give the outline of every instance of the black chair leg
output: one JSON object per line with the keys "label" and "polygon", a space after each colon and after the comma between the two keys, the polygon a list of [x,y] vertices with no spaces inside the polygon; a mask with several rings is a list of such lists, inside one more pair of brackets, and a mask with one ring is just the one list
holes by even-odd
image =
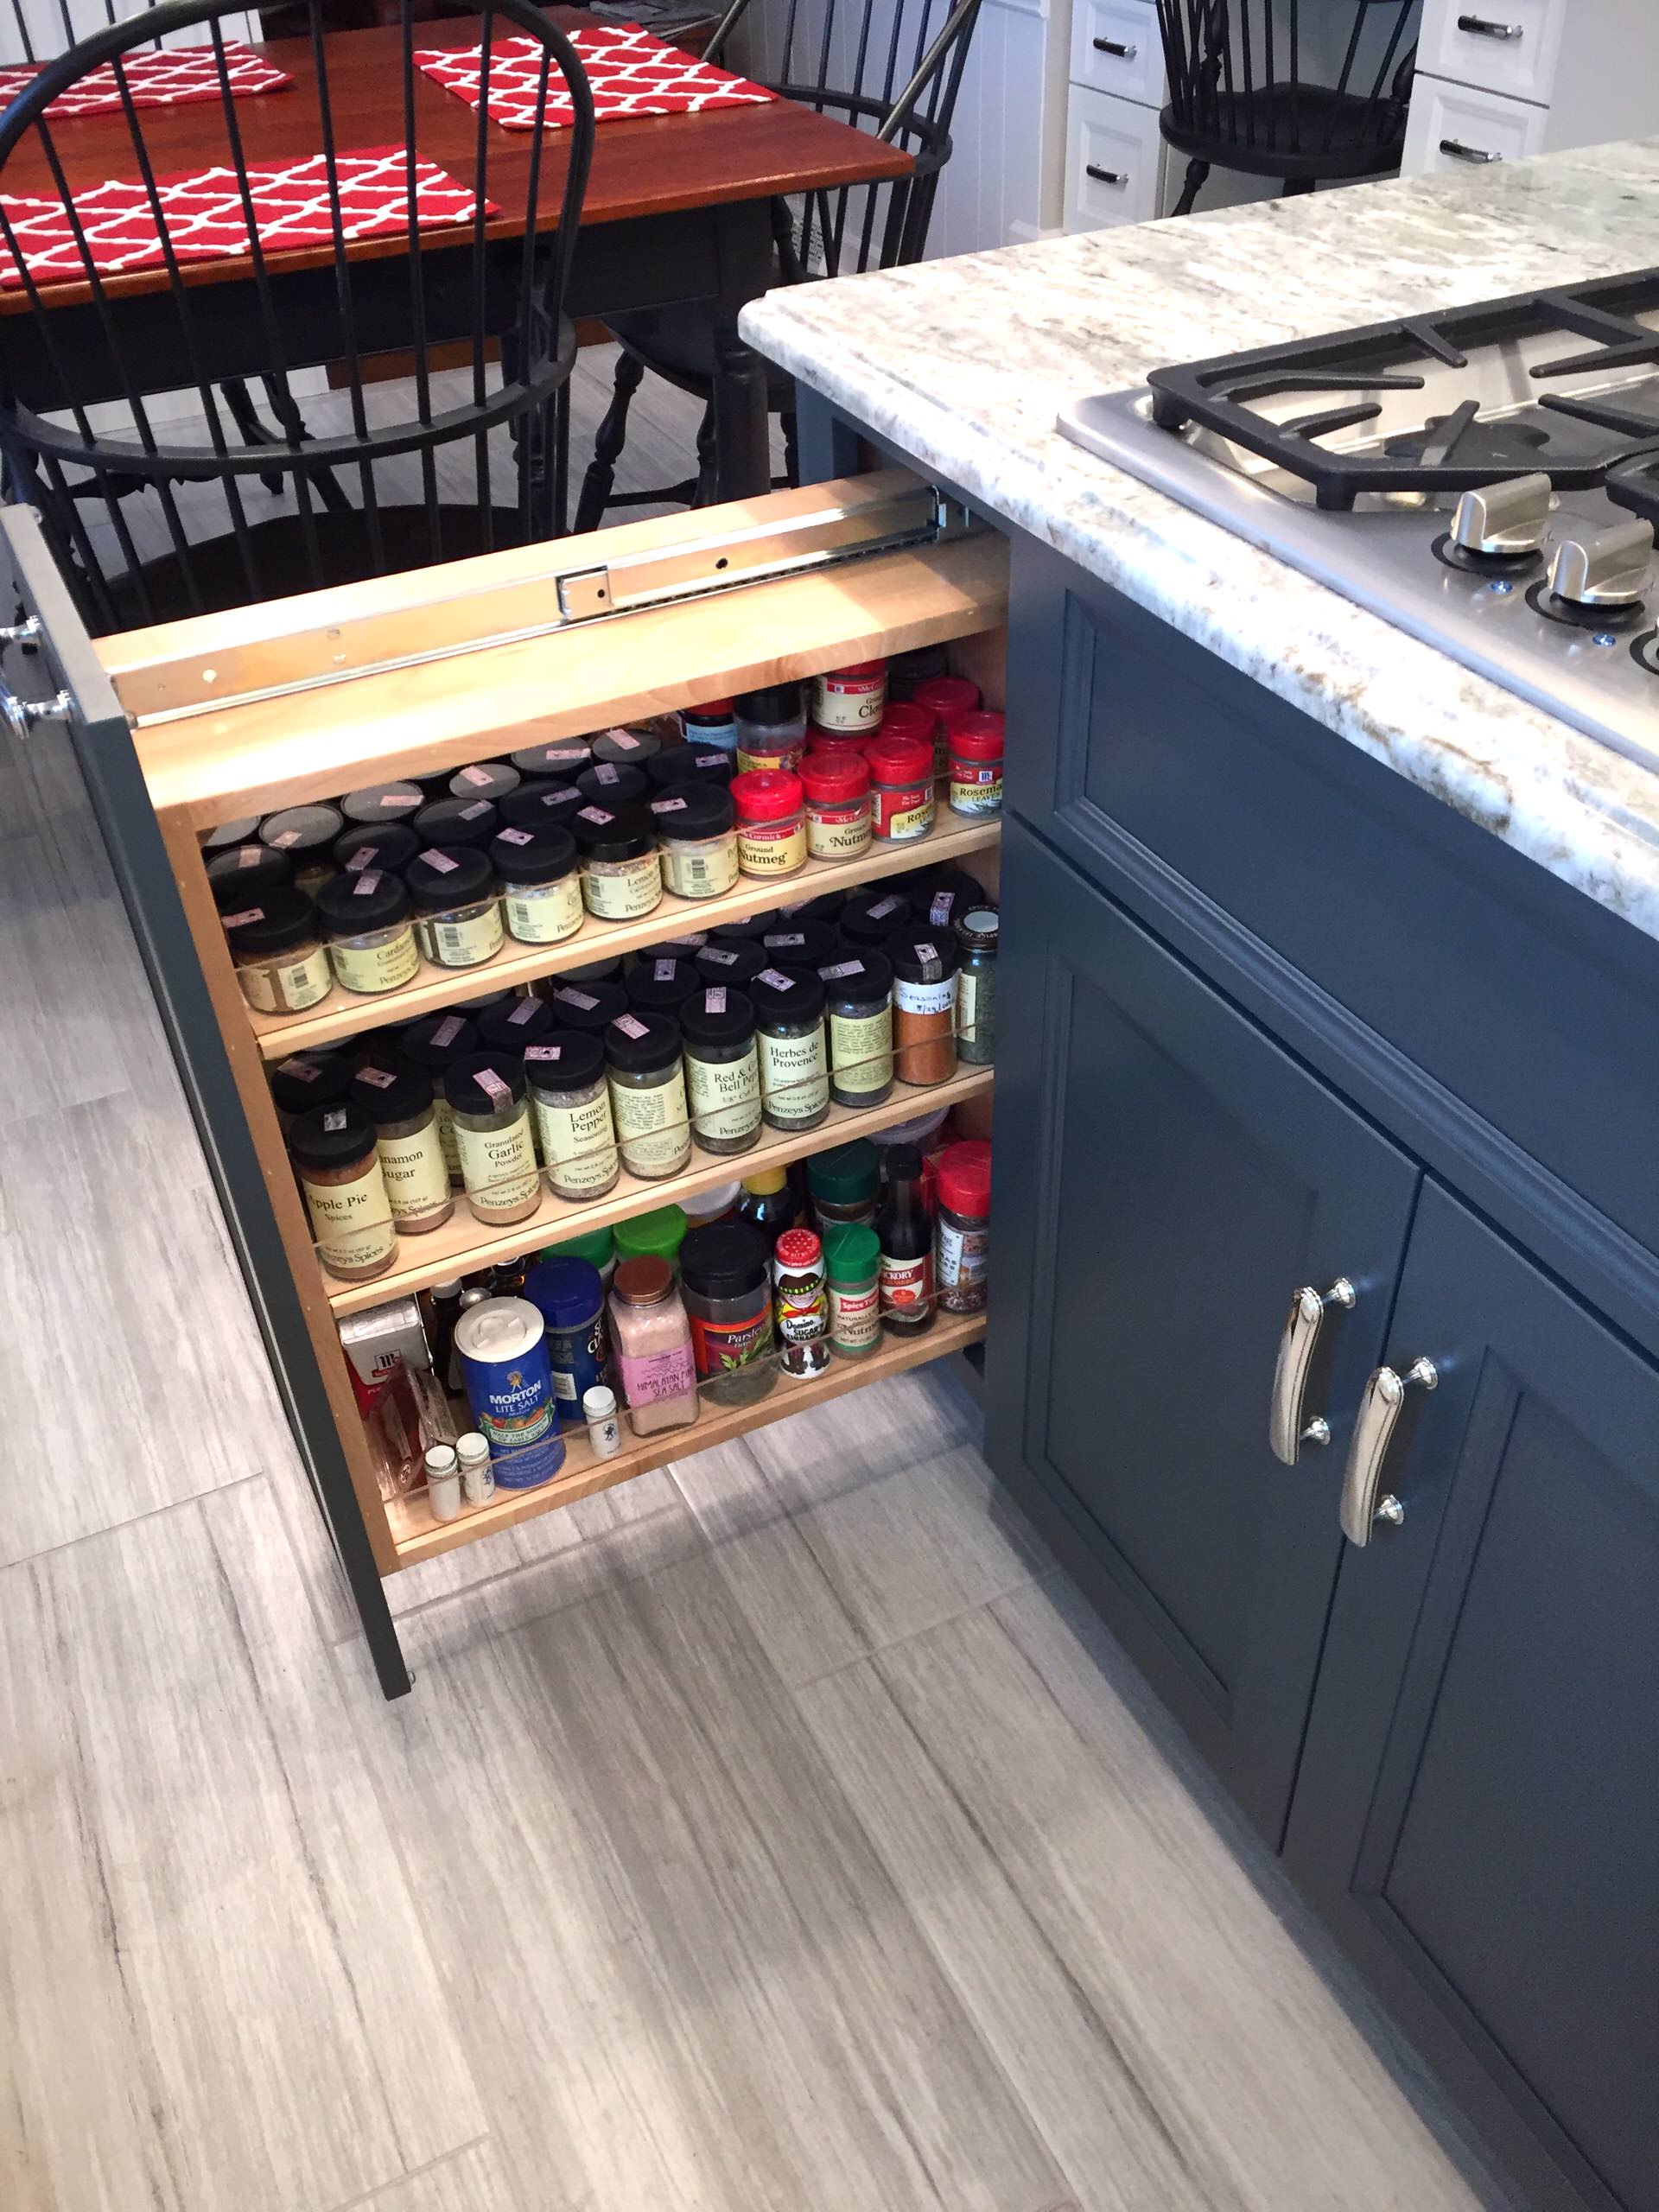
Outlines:
{"label": "black chair leg", "polygon": [[644,379],[644,364],[625,348],[618,355],[612,400],[595,435],[593,457],[584,476],[575,514],[575,531],[578,535],[598,528],[611,499],[617,462],[625,448],[630,403]]}
{"label": "black chair leg", "polygon": [[1203,158],[1194,156],[1188,163],[1182,191],[1172,213],[1173,216],[1183,216],[1192,212],[1199,191],[1210,175],[1211,164]]}
{"label": "black chair leg", "polygon": [[716,503],[718,491],[717,471],[718,460],[714,404],[712,399],[706,407],[698,431],[696,442],[698,471],[691,505],[700,507]]}

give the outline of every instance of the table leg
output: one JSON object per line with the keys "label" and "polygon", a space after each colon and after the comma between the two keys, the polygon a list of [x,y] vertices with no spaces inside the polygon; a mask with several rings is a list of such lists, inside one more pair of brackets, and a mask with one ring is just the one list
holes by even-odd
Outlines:
{"label": "table leg", "polygon": [[769,201],[747,201],[717,210],[716,240],[721,283],[714,339],[715,362],[714,406],[716,457],[716,495],[721,501],[753,496],[770,488],[771,473],[766,370],[762,359],[743,342],[735,327],[741,307],[769,289],[773,272]]}

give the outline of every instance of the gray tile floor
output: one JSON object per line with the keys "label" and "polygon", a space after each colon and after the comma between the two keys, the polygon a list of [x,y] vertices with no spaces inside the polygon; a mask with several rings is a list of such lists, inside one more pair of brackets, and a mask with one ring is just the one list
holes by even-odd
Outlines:
{"label": "gray tile floor", "polygon": [[1295,1904],[993,1484],[976,1451],[974,1409],[949,1377],[923,1373],[838,1402],[427,1567],[393,1586],[419,1685],[391,1708],[375,1690],[272,1395],[184,1109],[62,745],[45,732],[0,758],[0,1390],[10,1449],[0,1454],[0,2204],[11,2212],[1466,2212],[1498,2201]]}

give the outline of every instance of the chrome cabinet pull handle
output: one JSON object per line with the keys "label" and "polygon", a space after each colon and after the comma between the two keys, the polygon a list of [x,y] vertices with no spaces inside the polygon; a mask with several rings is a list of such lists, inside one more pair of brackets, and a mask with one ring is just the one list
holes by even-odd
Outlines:
{"label": "chrome cabinet pull handle", "polygon": [[0,721],[14,737],[23,740],[38,722],[67,715],[73,710],[73,702],[67,690],[60,690],[54,697],[41,701],[27,701],[20,698],[7,686],[0,683]]}
{"label": "chrome cabinet pull handle", "polygon": [[1133,43],[1126,43],[1103,37],[1095,37],[1092,41],[1095,50],[1118,58],[1128,60],[1135,58],[1139,48]]}
{"label": "chrome cabinet pull handle", "polygon": [[1465,163],[1485,164],[1501,161],[1503,157],[1499,152],[1471,147],[1456,138],[1442,137],[1439,143],[1440,152]]}
{"label": "chrome cabinet pull handle", "polygon": [[1342,1534],[1355,1546],[1363,1548],[1370,1541],[1373,1528],[1379,1522],[1396,1526],[1404,1520],[1404,1507],[1394,1495],[1378,1495],[1386,1457],[1407,1390],[1415,1386],[1429,1391],[1438,1386],[1439,1372],[1431,1359],[1421,1357],[1402,1375],[1386,1365],[1378,1367],[1370,1376],[1358,1412],[1344,1478],[1339,1515]]}
{"label": "chrome cabinet pull handle", "polygon": [[1128,184],[1128,173],[1110,170],[1091,164],[1085,164],[1085,175],[1092,180],[1106,184],[1121,187]]}
{"label": "chrome cabinet pull handle", "polygon": [[1275,1456],[1286,1465],[1296,1465],[1301,1445],[1323,1446],[1330,1440],[1330,1427],[1321,1415],[1303,1422],[1304,1392],[1325,1311],[1332,1306],[1348,1311],[1356,1304],[1356,1294],[1350,1280],[1340,1276],[1324,1294],[1312,1286],[1303,1286],[1294,1294],[1281,1338],[1270,1404],[1268,1441]]}
{"label": "chrome cabinet pull handle", "polygon": [[1503,22],[1467,13],[1459,15],[1456,27],[1462,32],[1507,42],[1519,41],[1523,35],[1523,25]]}

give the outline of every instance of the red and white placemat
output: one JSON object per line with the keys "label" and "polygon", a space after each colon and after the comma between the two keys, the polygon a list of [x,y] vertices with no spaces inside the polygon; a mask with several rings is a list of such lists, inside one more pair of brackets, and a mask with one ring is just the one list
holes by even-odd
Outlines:
{"label": "red and white placemat", "polygon": [[[210,45],[133,53],[123,58],[123,70],[134,108],[152,108],[220,99],[221,91],[217,59]],[[121,111],[123,105],[113,67],[105,64],[52,100],[45,113],[48,121]],[[233,97],[246,97],[289,87],[294,80],[289,73],[264,59],[245,42],[226,41],[225,46],[226,76]],[[36,64],[0,67],[0,105],[17,97],[40,72]]]}
{"label": "red and white placemat", "polygon": [[[167,237],[180,264],[246,257],[250,236],[235,171],[218,167],[156,181]],[[259,243],[267,255],[332,243],[333,233],[326,159],[321,153],[290,163],[249,168],[248,179]],[[127,273],[165,265],[154,213],[143,183],[111,180],[75,194],[74,203],[94,264],[102,274]],[[408,233],[407,151],[392,146],[337,155],[342,228],[347,240]],[[65,207],[60,200],[0,194],[12,238],[39,285],[86,279],[86,265]],[[473,193],[430,162],[417,159],[415,166],[416,228],[453,226],[472,219],[478,206]],[[16,289],[23,282],[12,245],[0,227],[0,289]],[[486,213],[499,212],[486,200]]]}
{"label": "red and white placemat", "polygon": [[[577,28],[569,35],[589,79],[596,120],[670,114],[768,103],[776,94],[676,48],[633,24]],[[488,90],[488,119],[506,129],[534,130],[543,49],[538,41],[524,36],[492,41]],[[479,107],[482,46],[418,52],[415,57],[423,72],[475,108]],[[544,114],[545,128],[566,127],[573,118],[560,73],[550,62]]]}

